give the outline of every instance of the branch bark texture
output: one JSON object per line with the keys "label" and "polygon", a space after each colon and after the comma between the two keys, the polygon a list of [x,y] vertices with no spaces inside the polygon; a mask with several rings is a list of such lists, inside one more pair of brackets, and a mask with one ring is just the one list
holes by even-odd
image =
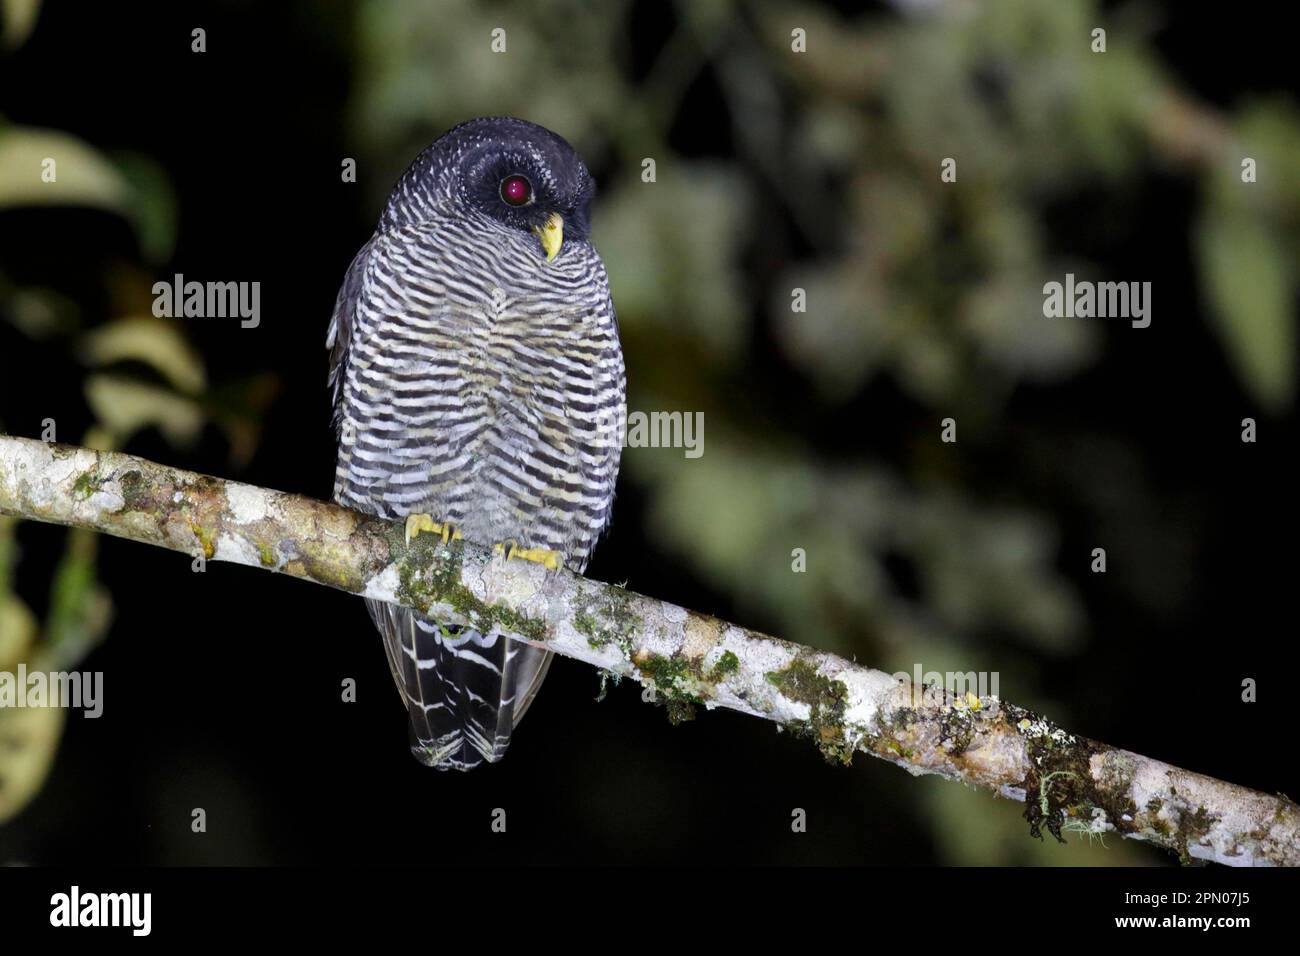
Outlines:
{"label": "branch bark texture", "polygon": [[675,720],[689,717],[697,706],[726,708],[773,721],[812,741],[828,760],[847,764],[858,751],[895,763],[915,775],[935,773],[1024,802],[1031,833],[1116,833],[1174,850],[1185,861],[1200,859],[1235,865],[1300,865],[1300,807],[1288,799],[1237,786],[1067,732],[1041,716],[994,697],[954,696],[939,688],[918,688],[883,672],[608,584],[523,561],[508,561],[475,544],[422,535],[407,544],[402,525],[315,500],[163,466],[133,456],[0,436],[0,514],[88,529],[197,556],[283,573],[533,644],[647,685]]}

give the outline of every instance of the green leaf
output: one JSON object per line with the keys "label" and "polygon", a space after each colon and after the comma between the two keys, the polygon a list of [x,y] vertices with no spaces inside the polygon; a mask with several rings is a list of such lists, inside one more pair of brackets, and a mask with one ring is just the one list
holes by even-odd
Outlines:
{"label": "green leaf", "polygon": [[[0,208],[36,205],[64,205],[96,207],[128,215],[130,190],[126,179],[118,169],[98,152],[76,137],[54,130],[10,126],[0,128]],[[49,167],[46,160],[53,160],[53,181],[48,182],[42,177]]]}
{"label": "green leaf", "polygon": [[15,816],[39,791],[48,775],[58,746],[65,717],[65,710],[56,706],[0,709],[0,825]]}
{"label": "green leaf", "polygon": [[12,571],[17,559],[17,546],[14,533],[18,520],[5,516],[0,516],[0,671],[12,671],[16,664],[25,657],[28,649],[37,636],[37,623],[33,614],[24,602],[12,590]]}
{"label": "green leaf", "polygon": [[3,24],[3,46],[6,51],[13,51],[23,44],[33,30],[41,7],[41,0],[0,0],[0,20]]}
{"label": "green leaf", "polygon": [[86,382],[85,391],[88,404],[99,420],[121,444],[130,435],[144,428],[157,426],[172,445],[187,444],[197,438],[204,419],[199,403],[159,387],[120,377],[93,374]]}
{"label": "green leaf", "polygon": [[1256,401],[1273,412],[1289,406],[1294,394],[1296,367],[1296,321],[1293,309],[1295,277],[1286,239],[1261,218],[1236,210],[1211,210],[1196,227],[1196,246],[1203,283],[1217,328],[1235,372]]}
{"label": "green leaf", "polygon": [[206,375],[202,359],[175,325],[170,321],[150,316],[136,316],[117,320],[90,333],[81,341],[80,352],[82,360],[92,366],[99,367],[119,361],[132,360],[147,364],[164,376],[179,390],[191,394],[197,394],[206,387]]}
{"label": "green leaf", "polygon": [[173,250],[176,236],[177,200],[166,170],[147,157],[135,154],[114,155],[115,162],[130,187],[130,207],[129,214],[145,258],[152,263],[166,262]]}

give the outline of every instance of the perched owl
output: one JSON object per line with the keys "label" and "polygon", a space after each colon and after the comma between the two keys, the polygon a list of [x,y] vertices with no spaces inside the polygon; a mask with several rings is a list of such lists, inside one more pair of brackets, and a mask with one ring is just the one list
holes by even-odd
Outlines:
{"label": "perched owl", "polygon": [[[396,184],[372,237],[354,258],[341,287],[327,337],[339,448],[333,498],[344,506],[390,518],[407,518],[408,535],[424,530],[450,534],[521,557],[582,572],[610,516],[620,455],[625,396],[624,364],[605,269],[589,238],[589,209],[596,187],[581,159],[564,139],[542,127],[513,118],[480,118],[455,127],[422,152]],[[500,758],[547,672],[551,654],[517,642],[452,627],[391,604],[367,602],[410,717],[412,753],[427,766],[465,770]]]}

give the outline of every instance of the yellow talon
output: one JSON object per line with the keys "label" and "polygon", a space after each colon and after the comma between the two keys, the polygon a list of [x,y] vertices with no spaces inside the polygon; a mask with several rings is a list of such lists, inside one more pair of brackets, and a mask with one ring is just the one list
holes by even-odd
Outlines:
{"label": "yellow talon", "polygon": [[411,514],[406,517],[405,528],[405,543],[409,546],[410,542],[423,531],[428,531],[432,532],[441,530],[428,514]]}
{"label": "yellow talon", "polygon": [[550,570],[558,570],[563,564],[561,556],[558,552],[546,549],[538,548],[520,549],[514,540],[496,544],[493,549],[494,553],[504,554],[506,560],[517,559],[529,560],[542,565]]}
{"label": "yellow talon", "polygon": [[405,541],[408,546],[413,539],[423,532],[428,532],[440,535],[441,541],[445,546],[450,540],[462,539],[462,533],[449,522],[439,523],[434,521],[430,515],[422,513],[407,515],[405,526]]}

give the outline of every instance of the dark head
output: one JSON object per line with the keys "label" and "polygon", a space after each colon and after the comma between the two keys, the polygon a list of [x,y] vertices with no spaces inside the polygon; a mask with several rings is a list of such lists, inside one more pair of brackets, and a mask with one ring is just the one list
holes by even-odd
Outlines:
{"label": "dark head", "polygon": [[536,124],[508,117],[483,117],[455,126],[419,155],[400,180],[380,221],[381,231],[420,220],[436,210],[452,209],[486,215],[510,228],[537,235],[548,258],[553,258],[561,240],[588,240],[590,225],[589,207],[595,193],[595,184],[578,154],[562,137]]}

